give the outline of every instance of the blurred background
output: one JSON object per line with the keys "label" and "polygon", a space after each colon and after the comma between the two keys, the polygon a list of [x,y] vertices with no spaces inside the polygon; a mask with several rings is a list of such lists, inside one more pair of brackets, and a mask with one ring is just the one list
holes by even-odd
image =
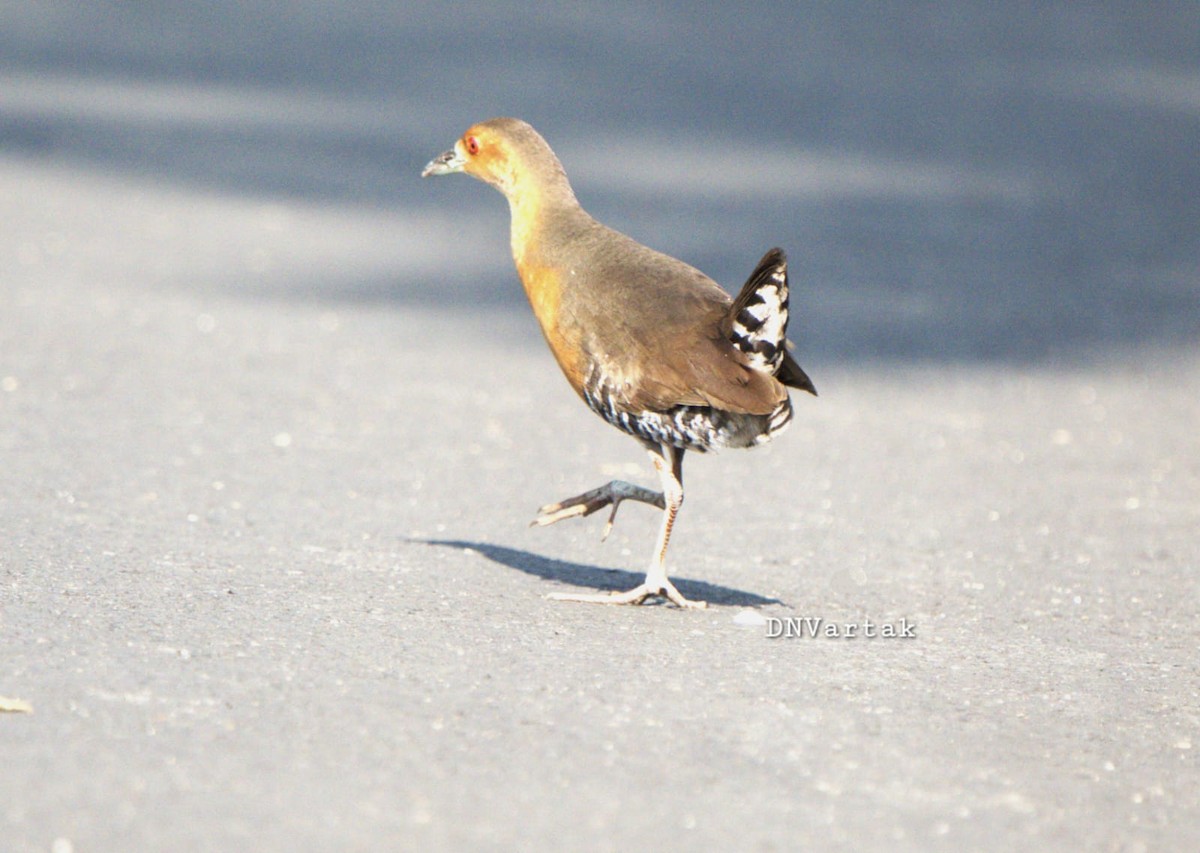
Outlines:
{"label": "blurred background", "polygon": [[[580,849],[792,849],[809,836],[836,850],[1200,850],[1195,761],[1200,382],[1200,3],[867,3],[163,2],[0,0],[0,692],[35,709],[0,716],[0,849],[13,851],[410,849]],[[766,248],[782,245],[791,257],[791,336],[823,396],[800,401],[791,435],[759,451],[688,462],[688,503],[671,544],[672,571],[685,594],[714,601],[708,615],[546,606],[545,592],[632,587],[659,524],[650,510],[625,510],[603,549],[599,519],[529,531],[535,507],[617,477],[650,480],[644,454],[569,394],[536,328],[509,256],[507,205],[493,189],[463,177],[421,180],[421,168],[476,121],[505,113],[531,121],[557,150],[585,207],[601,220],[738,288]],[[764,641],[757,612],[842,621],[915,619],[918,643]]]}
{"label": "blurred background", "polygon": [[208,290],[259,299],[370,303],[495,314],[497,334],[527,335],[532,328],[507,250],[507,205],[491,190],[466,179],[419,180],[420,168],[476,120],[511,114],[532,122],[559,153],[585,207],[602,221],[698,266],[735,291],[765,248],[782,245],[792,257],[794,339],[809,360],[1074,360],[1194,344],[1200,325],[1200,13],[1197,4],[796,3],[479,3],[47,2],[0,4],[0,163],[10,194],[6,266],[20,276],[57,263],[55,274],[119,286]]}

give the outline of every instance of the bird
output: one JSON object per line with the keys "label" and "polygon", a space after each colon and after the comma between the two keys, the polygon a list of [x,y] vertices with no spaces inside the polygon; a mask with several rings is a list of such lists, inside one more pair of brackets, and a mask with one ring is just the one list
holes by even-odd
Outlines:
{"label": "bird", "polygon": [[625,592],[553,593],[547,598],[603,604],[641,604],[665,599],[683,610],[705,608],[707,602],[685,598],[669,578],[665,554],[683,499],[682,462],[685,452],[758,447],[781,433],[793,418],[789,387],[817,395],[812,381],[792,356],[786,339],[789,293],[786,254],[776,247],[764,254],[735,299],[697,268],[646,246],[592,218],[580,205],[559,159],[544,138],[524,120],[504,117],[473,124],[449,149],[426,164],[421,177],[463,173],[496,187],[508,200],[511,218],[511,249],[517,272],[547,344],[571,387],[593,412],[643,445],[660,479],[660,492],[618,479],[569,499],[542,506],[531,525],[545,526],[612,507],[602,535],[607,537],[623,500],[641,502],[663,509],[662,523],[643,583]]}

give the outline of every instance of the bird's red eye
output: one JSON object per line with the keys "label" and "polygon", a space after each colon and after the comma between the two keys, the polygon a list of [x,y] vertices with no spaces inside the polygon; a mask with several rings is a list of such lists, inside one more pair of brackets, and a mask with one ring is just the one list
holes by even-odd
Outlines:
{"label": "bird's red eye", "polygon": [[472,135],[465,138],[465,148],[470,155],[474,155],[478,154],[480,147],[478,139]]}

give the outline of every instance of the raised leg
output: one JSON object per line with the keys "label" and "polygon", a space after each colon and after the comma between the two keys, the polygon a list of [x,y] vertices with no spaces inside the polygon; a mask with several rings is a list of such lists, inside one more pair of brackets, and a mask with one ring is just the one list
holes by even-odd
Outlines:
{"label": "raised leg", "polygon": [[662,509],[665,505],[663,494],[624,481],[614,480],[605,485],[568,499],[541,507],[538,515],[529,525],[546,526],[567,518],[587,516],[610,504],[612,508],[602,534],[602,541],[606,539],[612,529],[617,511],[621,502],[627,499],[647,503]]}
{"label": "raised leg", "polygon": [[[669,580],[665,565],[666,552],[675,520],[683,501],[682,470],[683,450],[670,445],[655,446],[647,444],[647,449],[662,484],[662,493],[648,493],[657,496],[658,501],[645,501],[664,508],[664,515],[654,554],[644,582],[634,589],[621,593],[575,594],[567,593],[552,593],[548,597],[555,600],[608,604],[642,604],[648,597],[663,596],[681,608],[691,609],[707,607],[706,602],[686,599]],[[620,498],[606,498],[607,491],[621,480],[557,505],[543,508],[543,515],[549,510],[551,519],[543,523],[548,524],[571,515],[586,515],[597,510],[611,500],[614,508],[604,535],[611,526]],[[592,502],[603,501],[590,508],[587,497],[594,494]],[[572,512],[573,508],[581,505],[585,508]],[[623,496],[643,500],[634,495]],[[632,486],[642,492],[649,491]]]}

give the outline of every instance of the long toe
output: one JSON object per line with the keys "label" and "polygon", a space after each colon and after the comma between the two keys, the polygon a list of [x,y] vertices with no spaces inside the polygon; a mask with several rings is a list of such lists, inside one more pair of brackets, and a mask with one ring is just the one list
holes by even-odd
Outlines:
{"label": "long toe", "polygon": [[551,600],[614,605],[641,605],[652,593],[644,584],[631,590],[624,592],[594,593],[552,593],[546,596]]}
{"label": "long toe", "polygon": [[645,583],[625,592],[593,593],[552,593],[546,596],[551,600],[613,605],[641,605],[651,598],[665,598],[682,609],[706,609],[707,602],[687,599],[668,581],[664,586],[652,586]]}
{"label": "long toe", "polygon": [[540,508],[536,517],[529,526],[547,526],[567,518],[587,516],[604,505],[590,506],[584,502],[577,502],[566,501],[558,503],[546,505]]}
{"label": "long toe", "polygon": [[707,602],[699,600],[686,599],[669,580],[664,582],[659,594],[664,596],[677,606],[683,609],[703,609],[707,608]]}

